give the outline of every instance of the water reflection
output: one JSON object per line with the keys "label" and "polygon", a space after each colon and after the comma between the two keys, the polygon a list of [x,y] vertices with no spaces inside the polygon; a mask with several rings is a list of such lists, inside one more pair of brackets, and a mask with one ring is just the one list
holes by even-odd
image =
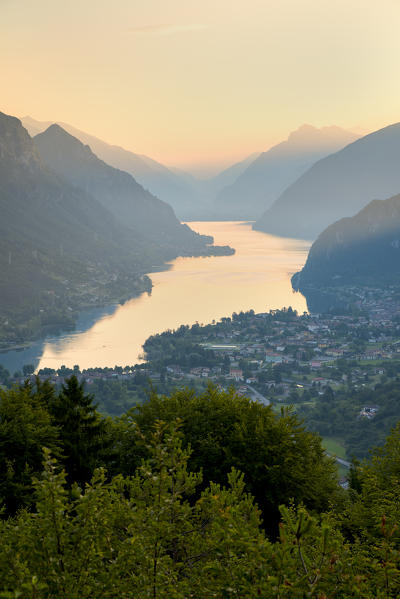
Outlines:
{"label": "water reflection", "polygon": [[236,249],[236,254],[232,256],[201,258],[179,258],[173,261],[170,270],[151,274],[154,286],[151,296],[145,294],[118,307],[111,313],[101,315],[86,332],[77,332],[46,341],[38,367],[57,368],[63,364],[71,366],[78,363],[80,367],[124,365],[138,363],[144,341],[152,334],[177,327],[181,324],[207,323],[243,310],[255,309],[256,313],[290,305],[301,313],[307,310],[306,301],[300,293],[294,293],[290,283],[290,276],[302,267],[305,262],[310,243],[306,241],[281,238],[253,231],[248,223],[228,222],[190,222],[191,227],[200,233],[213,235],[217,244],[230,245]]}

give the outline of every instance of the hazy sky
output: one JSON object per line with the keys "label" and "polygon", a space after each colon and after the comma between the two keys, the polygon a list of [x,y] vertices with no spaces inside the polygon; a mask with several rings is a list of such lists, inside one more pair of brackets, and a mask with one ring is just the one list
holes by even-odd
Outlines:
{"label": "hazy sky", "polygon": [[0,59],[1,111],[20,116],[30,115],[40,120],[62,120],[104,139],[172,165],[188,168],[214,163],[225,164],[283,140],[290,131],[305,122],[319,126],[333,124],[374,129],[400,120],[400,0],[71,0],[0,0]]}

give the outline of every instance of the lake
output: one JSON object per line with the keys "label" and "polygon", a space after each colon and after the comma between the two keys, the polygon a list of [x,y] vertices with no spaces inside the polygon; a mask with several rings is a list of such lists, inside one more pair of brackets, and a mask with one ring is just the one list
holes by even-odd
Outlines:
{"label": "lake", "polygon": [[82,368],[97,366],[131,365],[139,362],[143,343],[150,335],[178,327],[182,324],[208,323],[233,313],[253,309],[257,312],[265,312],[273,309],[291,306],[300,313],[307,310],[306,299],[299,293],[293,292],[290,282],[290,276],[304,265],[310,245],[308,241],[277,237],[252,230],[250,223],[232,222],[190,222],[190,226],[199,233],[213,235],[216,245],[229,245],[237,250],[234,256],[198,258],[178,258],[172,262],[169,270],[150,274],[154,285],[151,295],[145,294],[120,305],[84,313],[80,317],[75,331],[36,343],[27,350],[0,354],[0,363],[13,371],[27,363],[32,363],[39,368],[47,367],[58,368],[63,364],[70,367],[77,364]]}

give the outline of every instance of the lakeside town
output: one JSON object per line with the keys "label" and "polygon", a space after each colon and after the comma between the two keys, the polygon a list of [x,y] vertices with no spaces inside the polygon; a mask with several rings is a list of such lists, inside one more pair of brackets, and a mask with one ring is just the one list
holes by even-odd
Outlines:
{"label": "lakeside town", "polygon": [[[141,403],[153,392],[167,394],[175,389],[189,387],[200,393],[211,383],[222,389],[234,388],[236,393],[272,406],[276,412],[291,406],[304,420],[308,427],[333,440],[335,452],[343,458],[352,454],[363,455],[390,423],[399,410],[397,403],[386,405],[394,390],[388,392],[387,385],[394,384],[397,392],[400,357],[400,311],[398,299],[399,289],[393,285],[384,290],[371,288],[353,289],[359,300],[348,309],[324,314],[298,314],[290,308],[262,313],[242,312],[209,324],[183,325],[174,331],[167,331],[150,337],[143,346],[145,361],[137,364],[102,368],[79,369],[79,365],[69,368],[63,366],[57,370],[45,368],[34,374],[34,365],[25,365],[21,372],[11,373],[0,367],[0,383],[4,387],[36,381],[36,376],[60,387],[73,373],[95,397],[101,411],[115,417]],[[370,422],[369,429],[365,429],[365,422]],[[348,429],[347,441],[343,430]],[[359,428],[358,438],[353,436]]]}
{"label": "lakeside town", "polygon": [[[393,286],[384,291],[379,290],[379,299],[375,288],[358,289],[359,300],[348,313],[304,314],[300,316],[290,308],[256,314],[252,311],[236,314],[207,325],[182,326],[175,331],[167,331],[150,337],[144,344],[146,362],[129,366],[97,367],[81,370],[77,364],[73,369],[63,366],[59,369],[43,368],[37,375],[57,385],[62,384],[72,373],[90,386],[96,379],[128,381],[144,375],[155,382],[171,380],[180,383],[194,381],[212,381],[221,385],[233,385],[243,394],[251,385],[261,392],[271,392],[278,401],[288,397],[293,389],[304,389],[316,386],[321,389],[328,385],[337,386],[343,384],[364,385],[372,377],[386,374],[385,363],[400,360],[400,307],[397,299],[398,289]],[[33,365],[26,365],[21,372],[10,374],[2,368],[0,381],[7,384],[20,383],[33,375]]]}

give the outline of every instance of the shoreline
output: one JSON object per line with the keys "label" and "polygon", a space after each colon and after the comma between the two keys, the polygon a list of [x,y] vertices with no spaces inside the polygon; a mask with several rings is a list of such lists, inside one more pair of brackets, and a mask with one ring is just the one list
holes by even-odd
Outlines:
{"label": "shoreline", "polygon": [[114,298],[108,298],[103,302],[92,304],[85,303],[69,314],[75,322],[70,326],[60,323],[59,325],[43,326],[33,338],[27,339],[16,343],[4,344],[0,341],[0,366],[1,364],[1,355],[13,352],[22,352],[31,349],[37,344],[44,343],[48,340],[69,333],[79,332],[78,323],[80,317],[94,310],[105,310],[122,305],[131,300],[139,297],[145,293],[151,294],[153,287],[153,282],[149,275],[156,273],[169,271],[172,267],[173,260],[183,257],[217,257],[235,254],[235,249],[228,246],[217,246],[211,245],[202,254],[181,255],[160,264],[156,264],[140,275],[144,284],[143,289],[139,290],[132,289],[131,293],[126,293]]}
{"label": "shoreline", "polygon": [[[307,309],[304,298],[299,294],[293,294],[288,274],[299,270],[304,261],[305,247],[298,248],[296,243],[273,238],[267,235],[255,235],[248,223],[234,222],[228,225],[217,222],[200,224],[195,228],[201,233],[208,231],[213,237],[217,246],[223,246],[228,243],[237,250],[234,256],[223,256],[224,260],[198,260],[199,256],[181,256],[178,260],[171,257],[161,265],[158,260],[149,262],[146,271],[150,274],[154,287],[151,295],[142,294],[121,306],[110,316],[97,309],[99,325],[90,336],[85,334],[91,327],[85,315],[75,327],[58,327],[57,333],[67,330],[67,334],[54,336],[54,326],[51,331],[45,330],[41,337],[47,338],[45,343],[37,341],[29,351],[29,344],[21,342],[21,337],[3,345],[0,361],[7,369],[13,372],[26,364],[54,367],[54,364],[72,366],[78,363],[82,367],[137,363],[143,344],[149,336],[186,324],[207,323],[226,315],[254,308],[259,312],[284,306],[292,306],[301,313]],[[117,292],[132,291],[133,281],[125,278],[122,289],[117,283],[107,290],[106,298],[99,294],[93,298],[97,308],[112,305],[111,294],[119,305],[135,295]],[[277,259],[277,250],[285,257]],[[92,304],[83,308],[94,308]],[[92,298],[87,295],[81,300]]]}
{"label": "shoreline", "polygon": [[[1,363],[1,355],[11,352],[21,352],[32,348],[35,344],[40,343],[52,338],[60,336],[67,333],[72,333],[78,331],[77,325],[80,317],[93,311],[100,310],[105,310],[122,305],[130,300],[140,296],[145,293],[151,293],[153,286],[152,280],[148,277],[151,284],[150,289],[144,289],[139,292],[121,296],[120,298],[110,298],[107,301],[94,304],[84,304],[71,314],[74,319],[74,324],[70,326],[65,326],[60,323],[59,327],[54,326],[52,330],[45,331],[45,327],[43,327],[38,335],[34,338],[23,341],[17,343],[4,346],[0,344],[0,365]],[[167,268],[162,270],[169,270]]]}

